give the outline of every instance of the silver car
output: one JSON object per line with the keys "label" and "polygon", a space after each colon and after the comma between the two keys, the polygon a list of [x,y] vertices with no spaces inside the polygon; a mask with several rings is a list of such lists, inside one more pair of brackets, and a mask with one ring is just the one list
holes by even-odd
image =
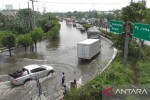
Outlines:
{"label": "silver car", "polygon": [[[15,85],[21,85],[25,83],[30,80],[33,80],[37,78],[42,78],[47,76],[51,73],[54,73],[54,68],[51,66],[47,65],[43,65],[31,64],[33,65],[29,65],[22,68],[23,71],[16,71],[15,73],[9,74],[9,78],[12,84]],[[26,71],[26,74],[23,73]]]}

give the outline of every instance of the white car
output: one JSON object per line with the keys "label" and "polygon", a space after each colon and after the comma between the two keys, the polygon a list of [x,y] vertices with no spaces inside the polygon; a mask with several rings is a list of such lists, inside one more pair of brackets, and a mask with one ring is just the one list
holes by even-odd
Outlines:
{"label": "white car", "polygon": [[25,83],[30,80],[33,80],[37,78],[40,79],[38,78],[42,78],[49,75],[50,73],[54,73],[54,68],[52,66],[46,65],[42,65],[32,64],[34,65],[29,65],[22,68],[22,70],[27,72],[25,75],[22,71],[18,71],[14,73],[10,74],[9,73],[9,78],[12,84],[15,85],[21,85]]}

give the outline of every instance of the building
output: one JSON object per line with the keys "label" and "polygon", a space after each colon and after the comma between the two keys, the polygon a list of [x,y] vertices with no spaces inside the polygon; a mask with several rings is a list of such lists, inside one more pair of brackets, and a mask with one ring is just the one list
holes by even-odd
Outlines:
{"label": "building", "polygon": [[15,10],[2,10],[4,11],[0,11],[0,14],[4,16],[12,18],[16,18],[17,16],[17,12],[19,11]]}
{"label": "building", "polygon": [[13,5],[9,4],[10,5],[5,5],[5,9],[8,10],[13,10]]}

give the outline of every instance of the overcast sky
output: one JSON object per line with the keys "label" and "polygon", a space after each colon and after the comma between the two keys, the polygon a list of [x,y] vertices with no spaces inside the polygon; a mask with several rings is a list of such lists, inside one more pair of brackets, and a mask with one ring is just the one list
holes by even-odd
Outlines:
{"label": "overcast sky", "polygon": [[[34,0],[38,2],[33,3],[35,4],[35,10],[37,10],[41,12],[42,12],[44,7],[46,10],[46,12],[59,12],[76,11],[74,10],[79,11],[85,11],[94,10],[92,9],[96,10],[105,11],[117,9],[121,9],[121,8],[126,6],[129,5],[129,4],[131,0],[73,0],[75,1],[71,0]],[[31,6],[31,1],[29,0],[0,0],[0,9],[4,9],[6,4],[12,4],[14,9],[25,8],[27,8],[28,7],[27,2],[30,1],[30,8]],[[150,9],[150,0],[146,0],[147,2],[147,7],[149,7]],[[140,0],[132,0],[136,2]]]}

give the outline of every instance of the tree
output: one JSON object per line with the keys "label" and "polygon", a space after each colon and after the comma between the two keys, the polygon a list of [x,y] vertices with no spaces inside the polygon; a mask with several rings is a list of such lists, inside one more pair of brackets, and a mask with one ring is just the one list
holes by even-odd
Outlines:
{"label": "tree", "polygon": [[114,11],[115,20],[120,20],[121,15],[120,11],[121,12],[120,10],[114,10],[113,13]]}
{"label": "tree", "polygon": [[0,13],[0,20],[1,26],[0,24],[0,29],[3,29],[5,27],[6,23],[5,16]]}
{"label": "tree", "polygon": [[66,13],[66,17],[70,17],[73,16],[72,11],[71,13],[70,11]]}
{"label": "tree", "polygon": [[38,27],[41,27],[44,32],[49,32],[47,31],[51,30],[51,28],[55,26],[58,22],[58,19],[51,13],[47,13],[42,16],[41,17],[37,22]]}
{"label": "tree", "polygon": [[121,15],[122,20],[125,21],[136,22],[140,22],[145,18],[146,14],[145,12],[146,8],[146,2],[144,1],[140,1],[136,3],[135,2],[130,4],[129,6],[122,8]]}
{"label": "tree", "polygon": [[33,41],[35,45],[35,48],[37,43],[37,42],[42,40],[43,32],[44,31],[40,28],[37,28],[33,29],[30,33]]}
{"label": "tree", "polygon": [[92,12],[93,16],[91,17],[96,18],[98,17],[98,14],[96,10],[93,10]]}
{"label": "tree", "polygon": [[42,15],[42,18],[52,20],[58,20],[55,15],[56,14],[50,13],[46,13]]}
{"label": "tree", "polygon": [[98,17],[101,21],[102,20],[107,17],[107,14],[104,12],[102,12],[102,13],[98,15]]}
{"label": "tree", "polygon": [[18,36],[17,40],[19,46],[20,45],[21,45],[25,47],[25,51],[27,51],[27,47],[33,44],[33,42],[30,34],[27,34],[23,35]]}
{"label": "tree", "polygon": [[107,15],[107,19],[109,23],[110,20],[114,20],[115,19],[115,15],[110,13]]}
{"label": "tree", "polygon": [[[143,0],[138,2],[137,3],[135,2],[130,4],[130,5],[123,8],[122,7],[121,15],[122,13],[121,19],[122,17],[122,20],[126,22],[126,25],[124,26],[128,27],[130,23],[132,27],[132,23],[136,23],[134,22],[138,23],[142,23],[143,21],[144,19],[145,21],[146,11],[145,13],[146,7],[146,1]],[[141,56],[141,49],[144,43],[145,42],[141,41],[141,38],[139,41],[141,44],[138,49],[139,49],[139,57],[138,57],[140,60]],[[128,35],[126,31],[126,42],[125,42],[126,44],[124,45],[128,46],[128,40],[127,42]],[[127,55],[126,51],[128,50],[125,50],[125,54]],[[130,47],[133,46],[133,44],[132,46],[130,42]],[[132,39],[132,35],[129,36],[131,36],[130,38]],[[127,58],[125,55],[124,58]],[[131,31],[130,34],[132,34]],[[125,62],[126,64],[126,59]],[[127,47],[126,49],[128,49]],[[129,52],[130,54],[130,51]]]}
{"label": "tree", "polygon": [[3,46],[8,48],[9,50],[10,58],[11,56],[11,51],[12,49],[11,48],[15,46],[16,42],[15,36],[12,32],[8,31],[3,31],[2,34],[1,39],[1,43]]}
{"label": "tree", "polygon": [[77,11],[73,11],[73,15],[76,15],[78,12]]}
{"label": "tree", "polygon": [[[1,26],[0,24],[0,29],[3,30],[7,30],[12,31],[19,34],[23,34],[28,33],[31,29],[32,31],[33,25],[32,27],[33,22],[31,21],[33,21],[32,10],[30,9],[21,9],[17,11],[2,11],[5,12],[3,15],[3,13],[0,13],[0,21],[2,24]],[[40,13],[36,12],[35,11],[36,17],[37,19],[40,15]],[[6,13],[7,14],[8,12],[8,15],[5,15],[5,14]]]}
{"label": "tree", "polygon": [[33,25],[32,19],[33,21],[32,14],[32,10],[30,9],[22,9],[18,11],[18,18],[19,16],[18,21],[19,19],[21,23],[19,23],[23,25],[25,30],[27,31],[25,32],[30,32],[28,31],[32,30],[33,26],[32,23]]}
{"label": "tree", "polygon": [[85,14],[85,12],[75,12],[74,15],[74,17],[75,15],[77,19],[80,19],[86,17]]}
{"label": "tree", "polygon": [[56,39],[59,33],[60,28],[60,24],[59,23],[55,25],[51,30],[47,32],[48,36],[54,39],[55,37]]}
{"label": "tree", "polygon": [[43,19],[39,19],[37,22],[38,27],[41,27],[44,32],[48,32],[49,29],[48,28],[47,23],[48,19],[42,18]]}
{"label": "tree", "polygon": [[150,24],[150,8],[148,9],[146,9],[145,13],[146,11],[145,22],[145,23]]}
{"label": "tree", "polygon": [[16,13],[12,11],[12,13],[7,15],[7,13],[8,13],[10,12],[3,10],[5,11],[1,11],[4,13],[0,13],[0,24],[1,22],[0,28],[1,30],[5,30],[14,31],[14,28],[12,28],[16,25],[14,25],[16,17],[15,14]]}

